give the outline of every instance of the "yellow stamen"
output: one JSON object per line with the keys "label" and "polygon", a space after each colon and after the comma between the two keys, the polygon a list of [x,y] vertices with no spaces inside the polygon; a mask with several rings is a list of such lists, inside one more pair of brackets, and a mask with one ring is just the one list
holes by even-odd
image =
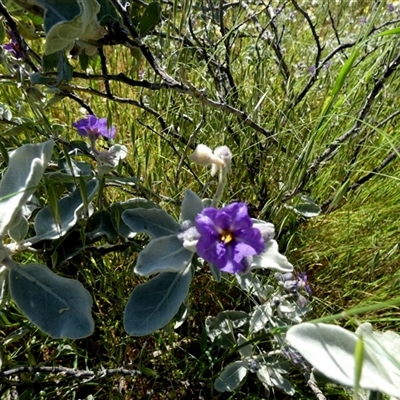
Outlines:
{"label": "yellow stamen", "polygon": [[223,232],[221,235],[221,240],[226,244],[230,243],[233,239],[233,237],[232,233],[228,231],[229,232]]}

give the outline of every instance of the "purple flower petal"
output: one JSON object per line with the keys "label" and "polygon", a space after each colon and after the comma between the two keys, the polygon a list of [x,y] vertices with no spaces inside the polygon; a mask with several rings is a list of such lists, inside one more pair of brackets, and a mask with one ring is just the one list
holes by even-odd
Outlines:
{"label": "purple flower petal", "polygon": [[71,125],[78,130],[78,134],[85,137],[90,137],[96,139],[102,136],[109,139],[113,139],[115,135],[116,128],[112,126],[109,129],[108,127],[106,118],[98,118],[93,115],[88,115],[88,117],[80,120]]}
{"label": "purple flower petal", "polygon": [[242,203],[233,203],[220,210],[213,208],[205,208],[196,218],[196,228],[200,236],[196,246],[197,251],[200,257],[213,264],[222,271],[230,273],[239,273],[245,271],[250,258],[254,255],[259,254],[264,250],[264,240],[259,230],[253,227],[253,223],[248,214],[248,210],[246,204]]}

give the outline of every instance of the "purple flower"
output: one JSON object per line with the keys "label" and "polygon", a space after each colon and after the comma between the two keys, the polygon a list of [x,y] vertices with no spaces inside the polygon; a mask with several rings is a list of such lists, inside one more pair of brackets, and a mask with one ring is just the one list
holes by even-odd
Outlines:
{"label": "purple flower", "polygon": [[204,209],[196,218],[196,228],[200,235],[199,239],[196,246],[197,252],[203,259],[213,264],[222,271],[234,274],[244,272],[249,267],[249,261],[253,255],[260,254],[264,249],[264,240],[259,230],[253,227],[253,223],[248,214],[248,209],[246,204],[242,203],[233,203],[220,210],[212,207]]}
{"label": "purple flower", "polygon": [[390,12],[394,12],[395,10],[395,6],[391,3],[390,2],[387,6],[387,11]]}
{"label": "purple flower", "polygon": [[102,136],[109,139],[113,139],[115,135],[116,128],[112,126],[109,128],[107,124],[107,118],[98,118],[93,115],[89,115],[88,117],[80,120],[71,125],[76,128],[81,136],[88,137],[92,140],[95,140]]}
{"label": "purple flower", "polygon": [[298,288],[300,289],[304,289],[307,293],[311,295],[312,293],[312,291],[310,286],[308,283],[307,275],[304,273],[299,273],[298,276]]}
{"label": "purple flower", "polygon": [[7,44],[2,45],[2,48],[7,51],[13,54],[13,56],[17,59],[22,59],[24,58],[24,54],[20,49],[20,45],[19,47],[18,41],[14,33],[15,32],[9,31],[8,33],[11,39],[11,41]]}

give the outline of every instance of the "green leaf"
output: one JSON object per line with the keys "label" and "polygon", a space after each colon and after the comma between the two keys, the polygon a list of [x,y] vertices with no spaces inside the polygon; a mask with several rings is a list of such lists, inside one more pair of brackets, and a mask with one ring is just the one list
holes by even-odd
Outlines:
{"label": "green leaf", "polygon": [[0,43],[4,43],[5,39],[5,31],[4,26],[2,22],[2,20],[0,20]]}
{"label": "green leaf", "polygon": [[88,240],[91,241],[99,237],[106,236],[109,242],[114,242],[118,235],[113,226],[111,221],[111,217],[109,212],[105,210],[101,210],[93,215],[90,219],[88,229],[86,233]]}
{"label": "green leaf", "polygon": [[319,206],[310,198],[307,196],[303,195],[295,201],[297,200],[294,205],[285,205],[285,207],[292,210],[298,214],[299,214],[307,218],[310,218],[318,216],[321,212],[321,210]]}
{"label": "green leaf", "polygon": [[38,0],[46,11],[44,23],[46,32],[45,55],[65,50],[65,49],[72,46],[74,42],[77,38],[85,40],[91,39],[96,40],[102,37],[102,31],[96,16],[100,9],[100,4],[95,0]]}
{"label": "green leaf", "polygon": [[137,275],[147,276],[161,272],[178,272],[184,269],[190,262],[193,256],[192,252],[185,249],[181,241],[178,239],[176,235],[170,235],[151,240],[144,250],[139,253],[134,271]]}
{"label": "green leaf", "polygon": [[400,27],[398,27],[396,28],[390,29],[382,32],[377,35],[378,36],[384,36],[389,35],[400,34]]}
{"label": "green leaf", "polygon": [[19,265],[13,264],[9,276],[10,293],[15,302],[31,321],[47,334],[54,338],[66,338],[75,339],[87,337],[93,333],[94,327],[94,322],[91,315],[92,299],[90,295],[80,282],[58,276],[45,266],[40,264]]}
{"label": "green leaf", "polygon": [[159,208],[159,206],[153,202],[142,198],[136,198],[127,201],[118,203],[114,203],[110,208],[111,216],[111,220],[114,228],[122,237],[129,238],[133,238],[136,234],[136,232],[132,231],[128,225],[122,220],[122,214],[127,210],[140,208],[144,209]]}
{"label": "green leaf", "polygon": [[152,208],[148,209],[136,208],[138,209],[128,210],[122,213],[122,219],[127,226],[134,232],[138,233],[143,232],[153,239],[178,233],[180,226],[165,210]]}
{"label": "green leaf", "polygon": [[[356,361],[354,355],[359,337],[354,333],[348,331],[338,326],[320,323],[315,324],[309,323],[303,323],[290,328],[287,333],[286,338],[290,345],[296,349],[300,354],[322,374],[333,381],[345,386],[354,387],[356,368]],[[363,328],[364,354],[361,376],[359,382],[362,389],[379,391],[393,397],[400,397],[400,370],[390,357],[397,358],[400,353],[400,336],[392,333],[386,338],[381,334],[376,336],[371,332],[369,336]]]}
{"label": "green leaf", "polygon": [[139,30],[140,36],[143,37],[149,32],[154,29],[159,22],[161,17],[161,5],[157,2],[151,2],[146,8],[141,18],[140,17]]}
{"label": "green leaf", "polygon": [[293,271],[293,265],[289,262],[285,256],[279,253],[278,244],[275,240],[269,240],[265,245],[264,251],[260,254],[254,257],[251,265],[251,269],[261,268],[270,269],[285,273]]}
{"label": "green leaf", "polygon": [[[80,217],[81,212],[84,210],[84,203],[81,197],[81,192],[79,188],[74,191],[72,195],[65,197],[58,201],[59,217],[59,224],[55,219],[49,206],[44,207],[36,216],[34,223],[34,227],[36,232],[36,237],[29,239],[34,241],[49,239],[55,239],[61,237],[66,234],[68,230],[74,227]],[[88,198],[88,201],[92,200],[98,189],[98,181],[94,179],[86,183],[86,190]]]}
{"label": "green leaf", "polygon": [[68,82],[72,80],[73,69],[63,51],[59,51],[48,55],[43,55],[42,59],[42,63],[45,74],[54,70],[58,71],[56,76],[44,76],[39,73],[35,73],[31,74],[30,79],[32,84],[43,84],[51,88],[57,87],[60,83],[64,81]]}
{"label": "green leaf", "polygon": [[97,16],[100,23],[103,26],[116,21],[119,21],[118,13],[113,5],[110,1],[111,0],[97,0],[100,5],[101,6],[100,11]]}
{"label": "green leaf", "polygon": [[[6,267],[2,266],[0,268],[0,311],[6,305],[9,298],[8,288],[7,286],[9,270]],[[5,345],[4,340],[4,338],[2,344]]]}
{"label": "green leaf", "polygon": [[54,143],[53,140],[38,144],[27,144],[10,153],[9,164],[8,168],[0,182],[0,239],[4,236],[8,230],[12,228],[14,218],[18,215],[19,211],[28,199],[35,191],[51,158]]}
{"label": "green leaf", "polygon": [[184,199],[183,200],[181,210],[181,220],[183,221],[187,220],[194,221],[197,215],[202,212],[203,208],[203,204],[201,200],[194,192],[190,190],[186,190]]}
{"label": "green leaf", "polygon": [[10,230],[9,228],[8,234],[16,243],[20,242],[25,238],[27,234],[29,229],[29,225],[27,219],[23,216],[22,209],[21,209],[19,213],[16,215],[13,226]]}
{"label": "green leaf", "polygon": [[158,276],[143,284],[138,285],[133,291],[126,306],[124,316],[124,327],[127,333],[132,336],[143,336],[148,335],[165,326],[175,316],[188,293],[192,275],[191,267],[189,265],[186,269],[176,273],[168,272],[159,274]]}
{"label": "green leaf", "polygon": [[251,357],[252,355],[252,345],[250,344],[245,344],[249,341],[240,333],[239,332],[237,342],[238,346],[243,346],[239,348],[239,352],[242,357]]}
{"label": "green leaf", "polygon": [[248,370],[248,364],[247,360],[243,360],[239,361],[236,361],[228,365],[222,372],[218,378],[214,381],[214,387],[217,391],[222,392],[232,392],[239,387],[245,378],[247,374]]}
{"label": "green leaf", "polygon": [[249,322],[249,317],[248,313],[241,311],[223,311],[215,317],[207,317],[205,325],[208,337],[213,341],[222,334],[228,334],[233,333],[233,330],[241,327]]}

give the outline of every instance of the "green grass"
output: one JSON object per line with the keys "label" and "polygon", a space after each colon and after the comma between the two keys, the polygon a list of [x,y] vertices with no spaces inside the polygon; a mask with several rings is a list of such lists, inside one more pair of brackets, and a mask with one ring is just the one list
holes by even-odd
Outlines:
{"label": "green grass", "polygon": [[[246,112],[253,122],[273,134],[272,139],[221,107],[214,108],[190,95],[166,89],[152,91],[114,81],[110,82],[111,91],[121,99],[130,99],[142,104],[140,108],[121,100],[112,100],[90,94],[84,87],[104,91],[104,82],[94,79],[74,79],[75,91],[99,116],[110,116],[117,129],[117,142],[126,145],[131,152],[119,171],[122,176],[137,176],[144,188],[156,194],[152,198],[177,217],[179,212],[174,202],[181,199],[186,187],[211,198],[216,186],[205,169],[189,164],[186,157],[176,181],[177,167],[184,152],[188,154],[197,142],[213,147],[226,143],[234,154],[234,170],[223,202],[238,199],[249,203],[254,216],[268,219],[277,226],[280,246],[298,271],[306,271],[315,294],[313,316],[317,318],[360,306],[368,306],[394,298],[400,289],[398,234],[400,199],[398,154],[388,166],[354,190],[343,191],[377,167],[399,145],[398,116],[383,122],[399,108],[397,71],[384,79],[382,88],[373,92],[387,67],[397,57],[398,35],[379,37],[374,33],[366,37],[372,18],[376,27],[393,18],[383,4],[380,11],[372,10],[369,2],[359,2],[352,8],[330,2],[330,9],[341,43],[361,42],[337,53],[326,68],[321,66],[317,80],[298,98],[312,77],[308,70],[315,62],[317,47],[310,27],[291,1],[272,22],[264,6],[228,7],[224,19],[226,32],[222,34],[218,19],[203,19],[201,9],[195,1],[189,14],[189,3],[185,0],[175,14],[163,3],[163,15],[168,16],[148,40],[150,48],[161,60],[163,68],[178,81],[189,82],[199,89],[204,89],[208,98]],[[124,333],[122,322],[123,308],[131,291],[141,280],[132,273],[136,252],[129,248],[101,255],[93,248],[59,268],[59,273],[80,279],[94,296],[96,329],[92,337],[74,342],[51,340],[27,323],[25,317],[11,305],[0,314],[0,357],[3,370],[18,366],[61,365],[72,368],[96,370],[122,367],[138,369],[143,374],[132,377],[110,376],[84,384],[63,378],[57,388],[52,377],[41,374],[33,384],[29,374],[20,392],[27,398],[84,398],[90,394],[99,399],[162,398],[194,398],[201,393],[206,398],[267,398],[264,389],[250,378],[238,393],[232,395],[213,393],[212,382],[229,358],[206,339],[203,327],[205,318],[226,309],[240,309],[247,300],[227,279],[218,285],[208,273],[200,274],[194,282],[190,298],[191,317],[176,331],[163,331],[146,338],[131,338]],[[1,143],[5,149],[13,149],[27,142],[37,142],[56,134],[68,141],[78,139],[70,124],[81,117],[80,105],[67,98],[48,108],[26,96],[27,82],[20,89],[4,80],[0,97],[16,117],[26,118],[28,128],[16,134],[7,134],[9,125],[3,121]],[[123,73],[135,80],[141,70],[148,81],[160,81],[145,60],[136,68],[130,50],[120,45],[105,49],[110,74]],[[320,39],[322,61],[338,45],[325,2],[312,6],[303,1],[299,3],[310,15]],[[284,207],[283,201],[294,202],[297,194],[306,194],[326,208],[318,218],[306,220]],[[400,317],[398,306],[357,316],[382,328],[398,329]],[[355,127],[354,135],[340,145],[334,158],[324,161],[310,173],[309,168],[335,139]],[[109,202],[126,200],[138,194],[137,189],[106,187],[105,196]],[[215,80],[218,63],[226,66],[227,59],[237,93],[224,79],[219,95]],[[269,41],[277,39],[290,75],[284,77],[284,68],[276,62],[277,52]],[[299,398],[313,398],[300,376],[296,376]],[[347,398],[344,392],[328,385],[325,389],[329,399]],[[214,45],[206,47],[207,57],[197,50],[197,38]],[[196,38],[192,37],[186,21],[188,14],[195,23]],[[203,117],[205,122],[187,149],[188,141]],[[93,74],[102,73],[98,59],[90,62]],[[260,27],[268,27],[270,38],[261,36]],[[192,44],[174,39],[185,34]],[[10,385],[2,384],[0,394],[4,396]],[[284,399],[284,394],[276,392],[269,398]],[[18,329],[23,329],[23,337],[12,337]],[[358,22],[361,16],[370,18],[365,25]],[[20,261],[28,261],[31,256],[23,254]],[[255,12],[258,23],[248,16]],[[172,200],[158,200],[160,195]]]}

